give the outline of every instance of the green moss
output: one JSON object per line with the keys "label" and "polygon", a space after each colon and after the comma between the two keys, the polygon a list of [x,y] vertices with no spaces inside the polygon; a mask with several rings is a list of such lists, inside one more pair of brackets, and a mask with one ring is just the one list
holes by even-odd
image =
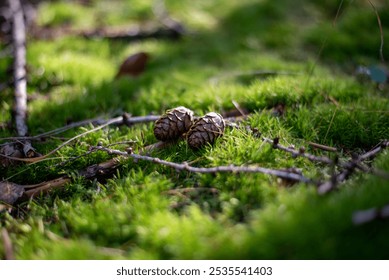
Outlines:
{"label": "green moss", "polygon": [[[358,82],[352,74],[353,62],[378,63],[379,36],[376,18],[370,6],[354,1],[345,1],[335,28],[332,24],[340,1],[272,1],[268,0],[200,1],[166,1],[166,7],[171,15],[187,27],[190,32],[178,41],[154,39],[128,43],[103,39],[88,39],[72,35],[46,41],[30,38],[27,47],[28,52],[29,132],[33,135],[63,126],[67,123],[96,117],[109,118],[127,112],[133,115],[161,114],[167,109],[177,106],[185,106],[194,110],[196,117],[211,111],[225,113],[236,109],[236,104],[250,111],[249,117],[236,128],[226,127],[225,135],[214,143],[193,152],[184,140],[161,150],[152,151],[150,155],[172,162],[186,162],[197,167],[212,167],[222,165],[250,165],[276,169],[296,167],[307,177],[322,180],[330,176],[331,168],[272,148],[245,127],[257,128],[267,139],[278,137],[284,146],[306,146],[308,151],[319,156],[333,156],[327,152],[307,147],[309,141],[337,147],[342,161],[352,152],[363,153],[389,137],[387,86]],[[268,175],[235,173],[195,174],[152,163],[125,159],[110,179],[88,181],[77,175],[78,171],[113,157],[102,152],[88,153],[89,147],[98,143],[108,145],[123,141],[132,141],[134,152],[156,142],[151,123],[131,126],[110,126],[82,137],[64,147],[48,160],[35,164],[0,167],[1,178],[20,184],[31,184],[49,180],[66,174],[72,177],[72,182],[61,188],[22,203],[10,213],[0,212],[1,226],[8,230],[18,259],[328,259],[365,259],[388,258],[387,237],[389,228],[383,220],[360,226],[351,224],[354,211],[387,205],[389,188],[386,180],[370,174],[356,173],[336,191],[320,197],[314,186],[300,183],[286,187],[286,182]],[[51,2],[40,5],[37,24],[52,28],[93,29],[108,25],[115,27],[131,26],[155,20],[153,1],[114,1],[96,0],[86,7],[70,2]],[[118,67],[125,58],[142,50],[151,54],[145,72],[137,78],[129,77],[114,79]],[[0,111],[0,137],[15,136],[3,124],[10,122],[13,99],[12,88],[1,92]],[[66,140],[94,127],[90,125],[83,128],[76,128],[59,135],[64,138],[48,138],[33,143],[39,152],[46,154]],[[385,152],[367,164],[389,171],[389,154]],[[386,7],[379,1],[375,1],[383,26],[384,34],[388,34]],[[11,62],[8,58],[0,62],[0,78],[10,77],[6,70]],[[283,115],[274,111],[276,106],[284,106]],[[124,150],[127,145],[117,144],[112,147]],[[4,257],[4,248],[0,241],[0,257]],[[326,39],[326,43],[320,55],[318,50]]]}

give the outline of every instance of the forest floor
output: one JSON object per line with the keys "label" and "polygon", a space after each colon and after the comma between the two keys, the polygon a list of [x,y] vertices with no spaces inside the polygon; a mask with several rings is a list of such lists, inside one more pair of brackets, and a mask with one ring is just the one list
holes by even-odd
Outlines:
{"label": "forest floor", "polygon": [[[130,125],[107,125],[76,139],[41,161],[30,163],[18,163],[3,158],[0,173],[1,184],[33,185],[65,177],[67,183],[50,191],[0,206],[0,258],[37,259],[389,259],[389,222],[385,205],[389,205],[389,156],[385,139],[389,139],[389,87],[382,58],[389,60],[389,6],[383,1],[344,1],[268,0],[164,1],[146,0],[118,1],[93,0],[44,2],[37,7],[36,17],[27,34],[28,134],[32,136],[96,117],[99,121],[44,137],[33,138],[32,145],[40,154],[45,155],[71,138],[97,127],[105,121],[127,113],[133,116],[157,116],[174,107],[184,106],[193,110],[197,118],[213,111],[229,119],[223,135],[212,144],[193,151],[184,139],[146,152],[150,157],[187,166],[208,168],[228,166],[231,172],[198,173],[124,156],[109,171],[114,174],[93,174],[88,177],[81,170],[119,156],[102,151],[102,147],[145,155],[143,148],[158,142],[153,133],[154,121]],[[12,85],[2,88],[0,104],[0,144],[9,143],[8,137],[17,136],[11,127],[14,90]],[[0,62],[0,78],[3,86],[12,79],[12,58],[4,36],[1,43],[3,58]],[[120,65],[128,56],[137,55],[146,66],[133,76],[128,69],[116,77]],[[246,172],[233,169],[246,166],[281,171],[301,178],[295,181],[259,172]]]}

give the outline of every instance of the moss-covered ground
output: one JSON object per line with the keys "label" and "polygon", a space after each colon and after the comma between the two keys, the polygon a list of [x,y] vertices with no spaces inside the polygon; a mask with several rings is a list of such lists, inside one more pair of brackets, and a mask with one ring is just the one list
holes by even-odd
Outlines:
{"label": "moss-covered ground", "polygon": [[[183,1],[166,0],[165,5],[171,16],[185,25],[188,32],[179,40],[156,39],[128,42],[67,34],[48,40],[30,37],[27,43],[29,110],[28,123],[31,136],[60,127],[67,123],[97,117],[109,118],[127,112],[136,115],[161,114],[167,109],[179,106],[191,108],[199,116],[211,111],[224,113],[235,109],[234,102],[252,113],[243,124],[256,128],[267,138],[279,137],[282,145],[306,146],[309,153],[332,156],[329,152],[309,148],[308,141],[336,147],[342,159],[371,149],[383,139],[389,139],[389,91],[387,85],[379,86],[368,79],[361,81],[354,76],[357,66],[379,65],[380,33],[376,15],[368,1],[245,0]],[[152,123],[127,126],[111,126],[81,138],[60,150],[52,159],[35,164],[14,166],[0,169],[1,178],[20,184],[32,184],[52,179],[64,174],[72,174],[74,181],[64,187],[14,207],[12,211],[0,213],[1,226],[9,232],[17,259],[384,259],[389,258],[389,224],[387,220],[378,220],[359,226],[352,224],[352,214],[358,210],[384,206],[389,203],[389,181],[373,175],[356,173],[335,191],[323,196],[318,194],[315,186],[301,183],[286,188],[276,177],[260,174],[197,174],[181,172],[152,163],[125,161],[112,178],[104,182],[88,181],[76,175],[76,171],[111,157],[103,152],[93,153],[71,161],[67,159],[86,153],[90,145],[100,142],[105,145],[128,140],[135,140],[134,149],[155,143]],[[227,129],[225,135],[213,145],[193,152],[184,141],[165,149],[153,151],[151,155],[168,161],[187,162],[195,166],[210,167],[222,165],[254,165],[276,169],[292,167],[300,168],[307,177],[323,179],[328,178],[331,168],[274,149],[244,129]],[[88,5],[67,1],[47,2],[38,6],[37,25],[51,29],[71,28],[75,30],[143,24],[155,20],[153,9],[158,1],[144,0],[113,1],[91,0]],[[114,79],[118,67],[126,57],[140,51],[149,53],[151,57],[143,74],[136,78],[126,77]],[[382,53],[389,59],[389,6],[384,0],[374,2],[381,19],[385,42]],[[1,92],[0,123],[11,121],[12,88]],[[61,138],[33,143],[42,155],[61,144]],[[389,172],[389,154],[386,150],[371,163],[375,167]],[[9,78],[10,57],[0,61],[0,76],[3,81]],[[71,130],[59,136],[67,139],[83,132],[91,126]],[[253,71],[273,71],[275,75],[234,75]],[[1,125],[0,137],[15,136],[14,132]],[[273,111],[278,104],[286,107],[283,116],[276,116]],[[0,241],[0,257],[5,257],[4,246]]]}

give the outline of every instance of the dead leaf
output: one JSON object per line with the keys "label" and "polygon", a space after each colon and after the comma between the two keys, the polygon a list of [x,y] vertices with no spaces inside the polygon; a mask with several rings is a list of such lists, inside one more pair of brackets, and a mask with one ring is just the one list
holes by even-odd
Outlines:
{"label": "dead leaf", "polygon": [[17,201],[24,193],[25,190],[23,186],[11,182],[3,181],[1,182],[0,183],[0,202],[2,202],[11,205]]}
{"label": "dead leaf", "polygon": [[4,155],[10,157],[19,158],[23,158],[23,152],[19,147],[19,145],[11,143],[0,147],[0,160],[0,165],[4,167],[8,167],[9,166],[18,163],[15,161],[1,156],[2,155]]}
{"label": "dead leaf", "polygon": [[138,76],[144,72],[145,68],[150,56],[146,53],[144,52],[140,52],[135,54],[134,54],[126,58],[123,63],[122,63],[116,76],[116,78],[118,78],[122,76],[131,76],[135,77]]}

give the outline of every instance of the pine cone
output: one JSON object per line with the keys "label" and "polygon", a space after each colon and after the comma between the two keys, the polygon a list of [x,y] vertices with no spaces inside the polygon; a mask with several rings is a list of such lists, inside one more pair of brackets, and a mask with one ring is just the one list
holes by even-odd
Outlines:
{"label": "pine cone", "polygon": [[217,113],[211,112],[202,117],[195,121],[194,125],[190,129],[187,135],[187,141],[190,147],[194,149],[197,149],[204,145],[208,144],[212,144],[215,140],[217,138],[223,135],[225,127],[225,123],[223,117]]}
{"label": "pine cone", "polygon": [[154,134],[157,139],[161,141],[167,141],[177,139],[183,134],[189,130],[193,123],[193,112],[190,110],[182,106],[166,111],[166,112],[162,117],[155,122]]}

